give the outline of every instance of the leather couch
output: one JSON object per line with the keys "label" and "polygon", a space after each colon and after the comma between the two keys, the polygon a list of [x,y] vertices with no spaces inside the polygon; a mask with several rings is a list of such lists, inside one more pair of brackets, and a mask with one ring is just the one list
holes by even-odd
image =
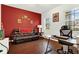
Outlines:
{"label": "leather couch", "polygon": [[14,41],[12,42],[16,44],[18,43],[27,42],[37,40],[39,39],[40,35],[38,32],[26,33],[22,33],[18,30],[13,30],[10,36],[10,39]]}

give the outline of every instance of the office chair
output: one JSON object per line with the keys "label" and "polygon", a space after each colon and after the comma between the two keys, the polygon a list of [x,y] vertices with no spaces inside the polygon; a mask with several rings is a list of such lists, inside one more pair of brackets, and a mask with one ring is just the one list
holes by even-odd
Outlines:
{"label": "office chair", "polygon": [[[69,49],[69,46],[72,46],[73,44],[68,42],[69,42],[63,41],[64,39],[63,40],[58,40],[59,44],[62,44],[63,46],[61,49],[57,49],[57,51],[59,53],[59,51],[62,51],[63,53],[73,53],[73,51],[71,49]],[[69,38],[72,38],[72,30],[68,28],[68,26],[65,25],[61,27],[61,29],[60,29],[60,36],[65,36]],[[64,46],[67,47],[64,49]],[[63,51],[64,50],[66,49],[67,51]],[[66,48],[67,48],[67,49]]]}
{"label": "office chair", "polygon": [[63,46],[61,49],[57,49],[57,51],[60,55],[62,53],[65,54],[73,54],[73,53],[72,49],[69,49],[69,46],[73,46],[73,43],[71,43],[60,39],[58,40],[59,44],[63,45],[67,48],[64,49]]}

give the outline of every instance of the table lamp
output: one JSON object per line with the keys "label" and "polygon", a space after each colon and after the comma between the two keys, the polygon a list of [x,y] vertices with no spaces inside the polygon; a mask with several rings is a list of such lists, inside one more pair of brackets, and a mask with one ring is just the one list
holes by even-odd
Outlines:
{"label": "table lamp", "polygon": [[42,30],[42,25],[38,25],[37,27],[39,28],[39,32],[43,31]]}

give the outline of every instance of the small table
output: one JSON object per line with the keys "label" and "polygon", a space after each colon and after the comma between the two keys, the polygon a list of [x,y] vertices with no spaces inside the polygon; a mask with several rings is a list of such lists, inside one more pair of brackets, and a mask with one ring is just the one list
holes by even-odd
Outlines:
{"label": "small table", "polygon": [[8,52],[9,48],[9,38],[5,38],[2,40],[0,40],[0,50],[2,50],[2,52],[0,52],[0,54],[6,54]]}

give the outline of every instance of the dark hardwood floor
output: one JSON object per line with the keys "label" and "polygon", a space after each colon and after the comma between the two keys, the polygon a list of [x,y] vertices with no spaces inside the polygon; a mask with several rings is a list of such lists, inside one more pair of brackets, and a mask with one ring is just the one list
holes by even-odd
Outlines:
{"label": "dark hardwood floor", "polygon": [[[47,41],[47,39],[43,39],[41,37],[39,40],[28,42],[26,42],[18,44],[15,45],[15,44],[10,43],[10,46],[8,54],[44,54],[46,49]],[[56,50],[62,47],[61,46],[61,45],[56,42],[52,40],[51,39],[49,46],[48,50],[49,49],[53,48],[52,49],[52,51],[47,54],[57,54]],[[75,48],[71,47],[75,52],[76,54]]]}

